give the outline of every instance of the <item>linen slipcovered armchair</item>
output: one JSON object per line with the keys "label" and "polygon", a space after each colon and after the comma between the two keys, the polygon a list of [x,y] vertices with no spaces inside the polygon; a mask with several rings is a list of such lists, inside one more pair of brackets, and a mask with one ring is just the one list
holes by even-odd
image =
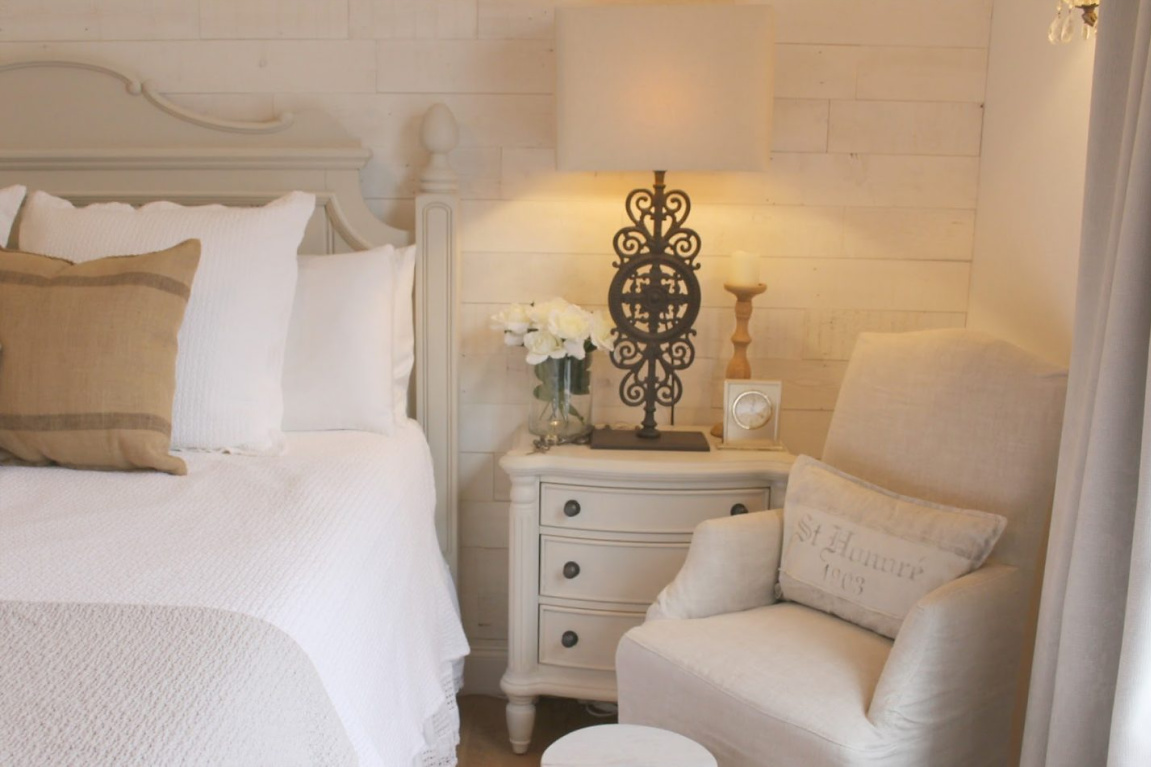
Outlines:
{"label": "linen slipcovered armchair", "polygon": [[1007,765],[1013,757],[1013,722],[1029,668],[1040,557],[1052,501],[1066,383],[1065,373],[1006,343],[969,331],[931,331],[902,334],[862,334],[848,365],[822,459],[838,469],[903,495],[1004,515],[1008,524],[986,565],[927,594],[910,610],[894,641],[823,612],[777,599],[776,584],[783,543],[781,509],[709,521],[697,527],[684,567],[649,610],[646,622],[623,637],[617,652],[620,722],[662,727],[686,735],[710,749],[722,767],[809,767],[869,765],[929,767]]}

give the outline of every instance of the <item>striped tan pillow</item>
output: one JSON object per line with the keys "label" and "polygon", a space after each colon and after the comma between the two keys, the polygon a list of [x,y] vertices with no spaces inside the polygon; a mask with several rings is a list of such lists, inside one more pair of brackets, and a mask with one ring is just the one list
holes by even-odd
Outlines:
{"label": "striped tan pillow", "polygon": [[111,257],[75,264],[65,260],[13,251],[0,251],[0,462],[43,464],[55,463],[80,468],[119,469],[156,469],[174,474],[186,474],[185,462],[169,454],[178,336],[200,255],[200,242],[191,239],[167,250],[137,256]]}

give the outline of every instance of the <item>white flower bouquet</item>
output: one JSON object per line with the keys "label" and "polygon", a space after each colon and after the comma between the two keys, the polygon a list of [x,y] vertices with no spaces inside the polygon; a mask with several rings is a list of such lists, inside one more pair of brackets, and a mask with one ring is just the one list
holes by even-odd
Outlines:
{"label": "white flower bouquet", "polygon": [[613,350],[612,327],[602,311],[590,312],[561,298],[555,298],[530,304],[511,304],[491,317],[493,329],[504,331],[504,343],[509,346],[524,346],[527,350],[527,363],[534,365],[549,359],[559,359],[566,356],[582,361],[587,353],[595,349]]}
{"label": "white flower bouquet", "polygon": [[602,312],[590,312],[560,297],[534,303],[509,305],[491,317],[492,328],[503,332],[504,343],[509,346],[523,346],[527,349],[526,361],[533,366],[538,382],[533,390],[533,401],[528,423],[530,432],[551,442],[569,441],[587,434],[591,428],[591,354],[596,348],[611,352],[613,327]]}

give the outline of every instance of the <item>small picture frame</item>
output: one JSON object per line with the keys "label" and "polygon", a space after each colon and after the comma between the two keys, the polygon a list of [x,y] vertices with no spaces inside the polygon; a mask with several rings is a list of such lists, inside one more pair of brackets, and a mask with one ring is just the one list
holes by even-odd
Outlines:
{"label": "small picture frame", "polygon": [[779,418],[782,390],[781,381],[757,380],[726,380],[724,386],[724,435],[721,447],[735,449],[782,450],[783,446],[779,441]]}

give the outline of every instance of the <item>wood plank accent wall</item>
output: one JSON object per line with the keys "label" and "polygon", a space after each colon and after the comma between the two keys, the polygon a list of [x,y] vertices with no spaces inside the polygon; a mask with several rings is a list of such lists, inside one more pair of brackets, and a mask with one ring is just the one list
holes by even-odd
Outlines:
{"label": "wood plank accent wall", "polygon": [[[419,117],[433,101],[446,101],[461,124],[461,145],[451,159],[461,176],[463,205],[461,440],[461,595],[465,622],[478,652],[497,666],[506,628],[507,482],[494,463],[524,416],[529,374],[520,352],[505,351],[486,319],[501,303],[560,295],[584,304],[602,307],[611,273],[610,236],[622,221],[625,191],[649,181],[644,175],[560,174],[554,171],[553,11],[559,0],[65,0],[9,0],[0,7],[0,60],[35,55],[79,57],[118,64],[146,76],[178,103],[226,117],[264,120],[279,112],[322,106],[376,152],[363,181],[366,196],[385,218],[407,224],[418,171],[408,161],[418,146]],[[967,310],[992,0],[950,3],[921,0],[775,0],[779,29],[773,167],[765,174],[669,174],[669,183],[688,189],[695,204],[692,222],[703,238],[699,360],[684,378],[688,389],[675,417],[682,423],[715,421],[733,322],[731,299],[721,288],[727,254],[738,248],[762,252],[768,291],[756,302],[750,351],[754,376],[784,380],[783,438],[794,452],[820,453],[844,368],[858,331],[963,326]],[[634,418],[616,404],[617,372],[601,363],[594,377],[601,421]]]}

